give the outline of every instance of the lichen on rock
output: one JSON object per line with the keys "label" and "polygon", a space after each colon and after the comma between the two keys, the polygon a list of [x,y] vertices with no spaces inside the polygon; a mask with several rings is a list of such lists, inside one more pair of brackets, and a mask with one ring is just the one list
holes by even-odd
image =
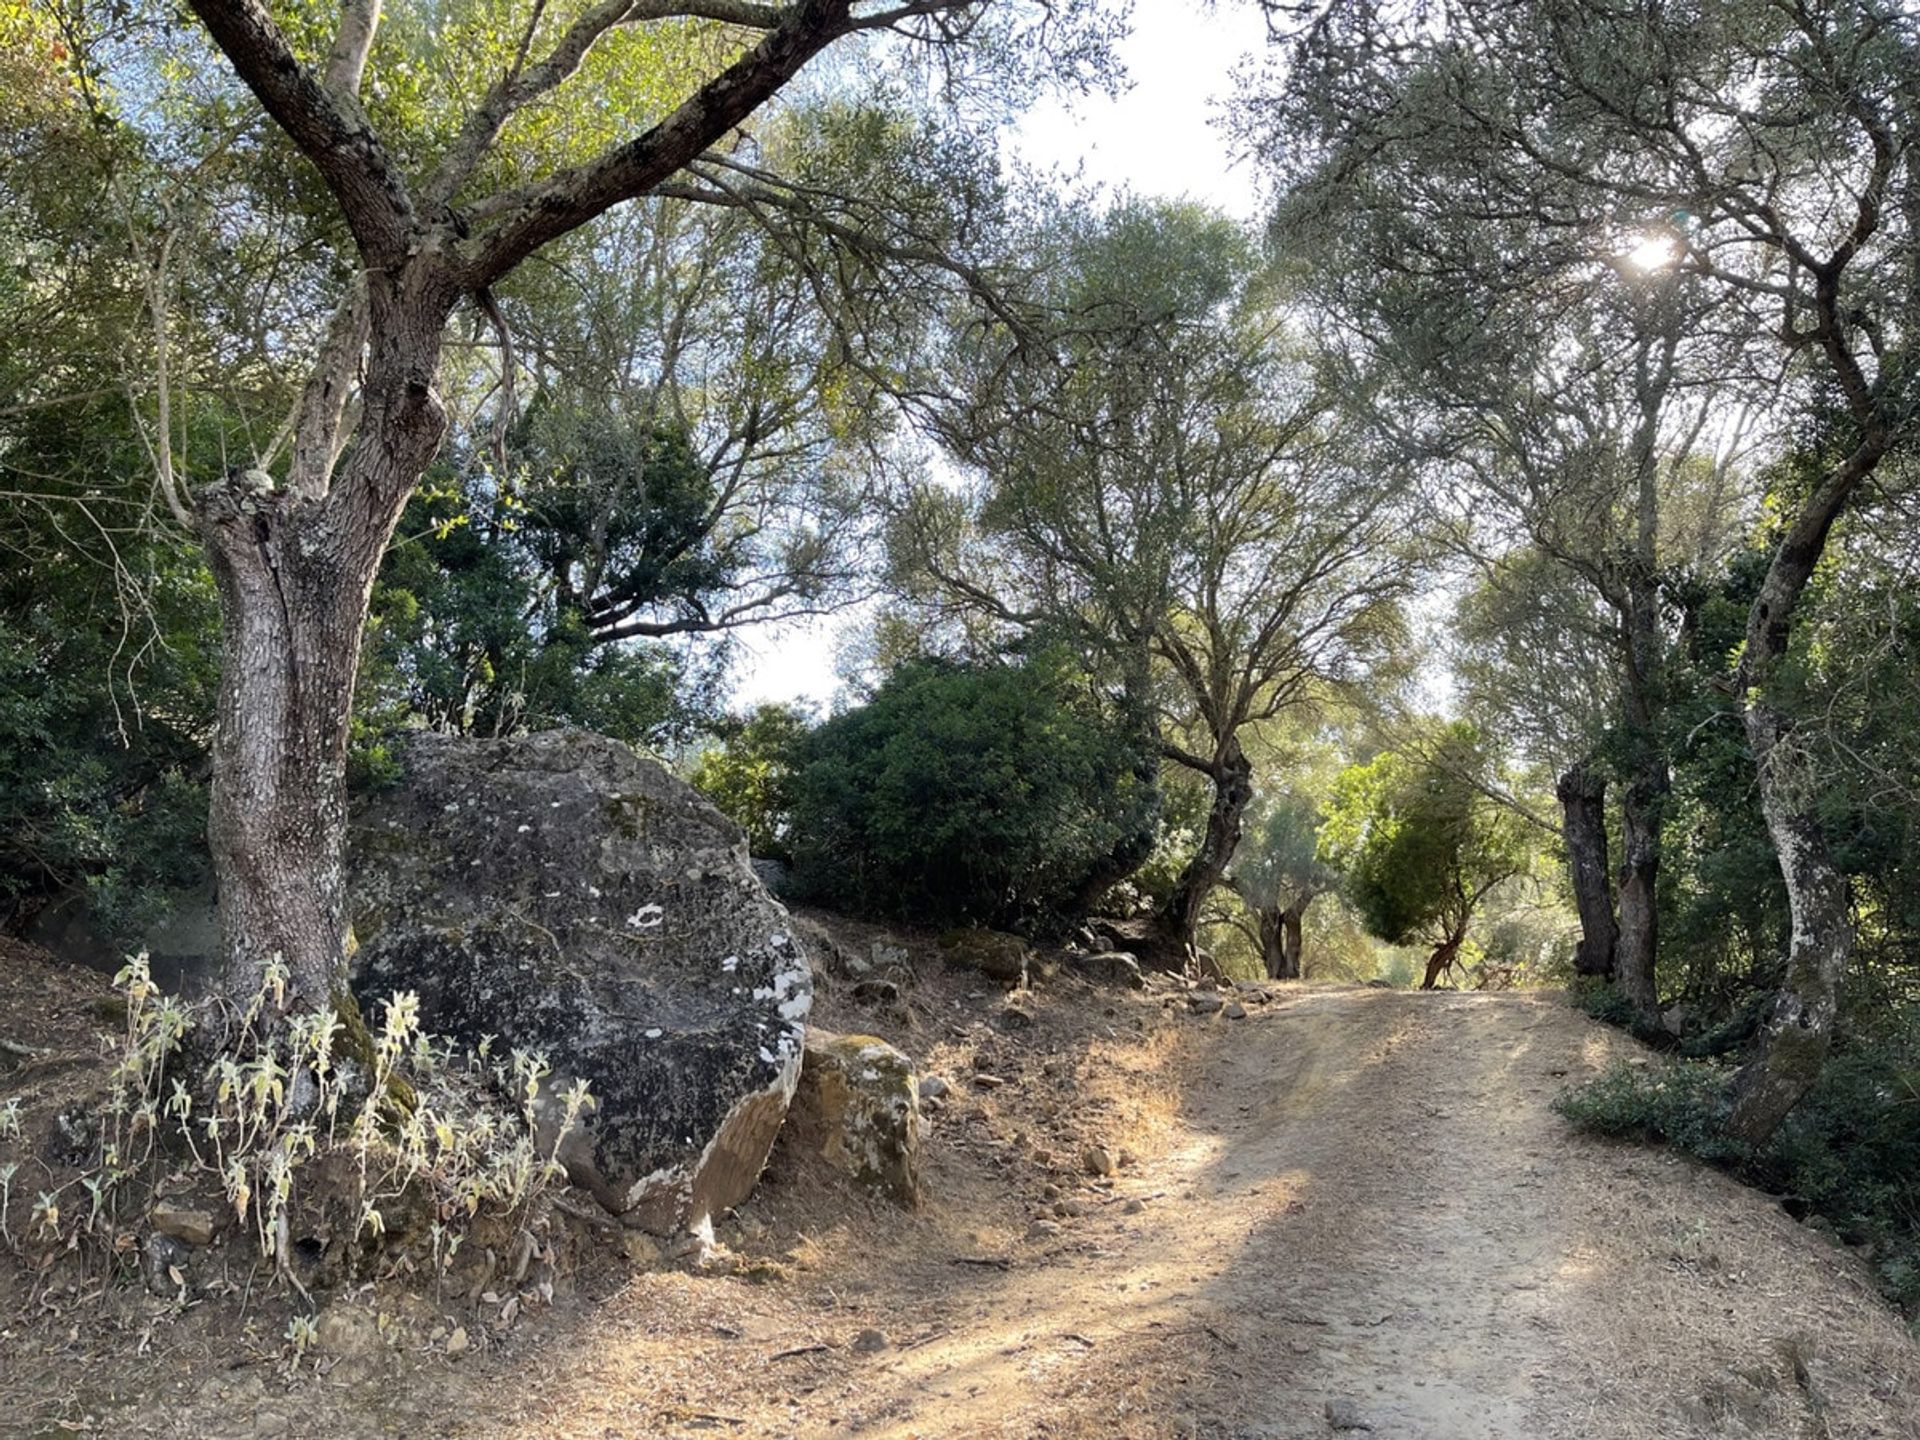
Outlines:
{"label": "lichen on rock", "polygon": [[560,1155],[570,1174],[608,1209],[663,1234],[744,1199],[761,1171],[798,1079],[812,976],[785,912],[753,875],[741,831],[690,788],[612,739],[571,729],[496,741],[418,734],[396,746],[401,782],[367,798],[355,816],[349,888],[359,946],[353,960],[352,987],[373,1015],[379,1000],[401,989],[419,993],[423,1026],[469,1046],[540,1053],[551,1067],[545,1093],[555,1098],[575,1079],[587,1081],[596,1102]]}
{"label": "lichen on rock", "polygon": [[919,1203],[920,1112],[918,1082],[911,1059],[886,1041],[870,1035],[841,1035],[815,1028],[807,1036],[800,1082],[788,1118],[787,1142],[817,1154],[872,1193],[911,1208]]}

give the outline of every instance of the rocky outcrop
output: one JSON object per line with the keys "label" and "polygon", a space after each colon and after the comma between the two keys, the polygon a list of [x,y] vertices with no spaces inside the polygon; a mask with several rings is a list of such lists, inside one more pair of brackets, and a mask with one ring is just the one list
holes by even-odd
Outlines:
{"label": "rocky outcrop", "polygon": [[561,1154],[572,1179],[631,1222],[663,1234],[744,1199],[762,1169],[798,1079],[812,980],[786,915],[753,874],[741,832],[697,793],[617,742],[578,730],[501,740],[414,735],[396,747],[403,778],[364,802],[355,814],[349,882],[356,942],[352,984],[370,1018],[394,991],[417,991],[425,1028],[474,1047],[491,1035],[493,1053],[538,1052],[552,1068],[543,1090],[552,1104],[575,1079],[587,1081],[596,1101]]}
{"label": "rocky outcrop", "polygon": [[836,1034],[814,1027],[807,1034],[799,1087],[789,1114],[784,1142],[819,1155],[865,1188],[905,1207],[919,1203],[920,1089],[910,1058],[893,1046],[873,1036]]}

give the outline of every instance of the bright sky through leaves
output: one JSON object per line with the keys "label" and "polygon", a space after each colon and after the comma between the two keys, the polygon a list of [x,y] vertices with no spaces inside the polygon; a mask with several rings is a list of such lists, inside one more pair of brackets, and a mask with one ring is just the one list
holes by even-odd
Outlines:
{"label": "bright sky through leaves", "polygon": [[[1136,0],[1131,36],[1120,50],[1132,85],[1119,99],[1090,98],[1071,105],[1052,99],[1034,108],[1008,138],[1008,155],[1038,170],[1056,169],[1111,194],[1126,189],[1142,195],[1191,198],[1245,219],[1254,218],[1257,198],[1248,170],[1231,166],[1227,139],[1212,124],[1212,102],[1226,92],[1234,65],[1265,45],[1265,22],[1256,6],[1228,4],[1206,10],[1189,0]],[[841,634],[858,619],[855,611],[826,619],[765,627],[742,635],[735,701],[740,706],[805,697],[824,702],[835,689],[834,652]]]}

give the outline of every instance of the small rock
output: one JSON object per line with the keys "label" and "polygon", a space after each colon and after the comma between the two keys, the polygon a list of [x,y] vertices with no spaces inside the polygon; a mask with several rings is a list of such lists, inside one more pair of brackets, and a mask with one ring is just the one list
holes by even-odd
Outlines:
{"label": "small rock", "polygon": [[1051,1181],[1042,1186],[1041,1194],[1043,1199],[1050,1201],[1059,1199],[1061,1195],[1060,1187]]}
{"label": "small rock", "polygon": [[465,1353],[469,1347],[469,1337],[466,1329],[464,1325],[456,1327],[448,1337],[445,1343],[445,1353],[450,1357],[456,1357]]}
{"label": "small rock", "polygon": [[947,1080],[937,1075],[928,1075],[921,1078],[918,1083],[918,1095],[923,1100],[943,1098],[948,1095],[952,1087]]}
{"label": "small rock", "polygon": [[180,1294],[190,1257],[188,1247],[175,1237],[159,1233],[149,1236],[146,1247],[146,1280],[149,1291],[159,1298],[174,1299]]}
{"label": "small rock", "polygon": [[862,1003],[873,1005],[892,1004],[900,999],[899,987],[895,982],[883,979],[863,979],[853,987],[853,998]]}
{"label": "small rock", "polygon": [[322,1312],[317,1323],[317,1342],[322,1349],[331,1354],[346,1357],[355,1357],[378,1353],[384,1348],[384,1341],[380,1333],[377,1318],[366,1309],[342,1302],[332,1305]]}
{"label": "small rock", "polygon": [[1088,1174],[1102,1177],[1112,1175],[1116,1168],[1113,1156],[1105,1148],[1098,1146],[1091,1146],[1083,1153],[1082,1162],[1083,1168]]}
{"label": "small rock", "polygon": [[156,1201],[150,1213],[150,1223],[155,1231],[193,1246],[206,1246],[212,1242],[215,1224],[213,1215],[208,1211],[175,1206],[165,1201]]}
{"label": "small rock", "polygon": [[1056,1202],[1054,1208],[1055,1214],[1062,1218],[1080,1218],[1086,1214],[1087,1207],[1084,1201],[1071,1198],[1065,1198]]}
{"label": "small rock", "polygon": [[1131,1215],[1143,1213],[1147,1209],[1146,1201],[1136,1197],[1127,1200],[1123,1206],[1123,1213]]}
{"label": "small rock", "polygon": [[999,1023],[1004,1030],[1020,1030],[1032,1028],[1034,1022],[1034,1017],[1031,1011],[1019,1005],[1010,1002],[1002,1006],[999,1015]]}
{"label": "small rock", "polygon": [[1117,1157],[1118,1165],[1122,1168],[1129,1168],[1135,1165],[1138,1157],[1130,1148],[1122,1147],[1119,1151]]}
{"label": "small rock", "polygon": [[859,1332],[852,1342],[851,1349],[855,1354],[876,1354],[888,1349],[890,1342],[885,1333],[879,1329],[869,1327]]}
{"label": "small rock", "polygon": [[1188,1004],[1191,1011],[1197,1015],[1206,1016],[1219,1012],[1223,1008],[1225,1003],[1218,993],[1210,991],[1196,991],[1188,997]]}
{"label": "small rock", "polygon": [[1244,1004],[1235,1000],[1224,1007],[1224,1015],[1231,1020],[1241,1020],[1247,1018],[1248,1012]]}
{"label": "small rock", "polygon": [[1033,1240],[1044,1239],[1058,1234],[1060,1230],[1059,1224],[1055,1221],[1043,1218],[1036,1218],[1030,1224],[1027,1231],[1027,1237]]}
{"label": "small rock", "polygon": [[1005,1086],[1006,1082],[1003,1078],[986,1072],[976,1072],[972,1077],[972,1081],[977,1087],[990,1090]]}
{"label": "small rock", "polygon": [[1329,1427],[1336,1431],[1373,1431],[1373,1425],[1363,1418],[1356,1402],[1343,1398],[1330,1400],[1326,1403],[1325,1412]]}

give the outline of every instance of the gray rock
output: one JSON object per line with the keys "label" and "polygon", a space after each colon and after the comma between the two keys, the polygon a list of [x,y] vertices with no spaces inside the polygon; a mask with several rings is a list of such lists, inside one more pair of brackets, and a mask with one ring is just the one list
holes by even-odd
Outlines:
{"label": "gray rock", "polygon": [[922,1100],[943,1098],[950,1093],[952,1087],[946,1079],[937,1075],[929,1075],[921,1078],[918,1083],[918,1095]]}
{"label": "gray rock", "polygon": [[1363,1416],[1356,1402],[1350,1399],[1339,1398],[1330,1400],[1326,1403],[1325,1412],[1328,1423],[1332,1430],[1341,1432],[1372,1431],[1373,1427]]}
{"label": "gray rock", "polygon": [[890,1345],[889,1339],[883,1331],[875,1328],[862,1329],[853,1341],[850,1347],[855,1354],[875,1354],[885,1351]]}
{"label": "gray rock", "polygon": [[744,1199],[759,1175],[798,1078],[812,977],[785,915],[752,872],[741,831],[690,788],[613,740],[580,731],[557,731],[503,741],[415,735],[396,747],[403,780],[365,800],[354,819],[348,883],[357,942],[351,983],[374,1025],[388,994],[417,991],[424,1028],[473,1047],[492,1034],[495,1055],[515,1048],[547,1057],[543,1122],[550,1126],[560,1096],[575,1079],[587,1081],[597,1101],[560,1155],[571,1176],[610,1210],[657,1234],[677,1230]]}
{"label": "gray rock", "polygon": [[1224,1015],[1231,1020],[1239,1020],[1247,1018],[1249,1013],[1244,1004],[1238,1001],[1234,1001],[1227,1004],[1224,1008]]}
{"label": "gray rock", "polygon": [[171,1300],[179,1295],[188,1272],[190,1252],[186,1244],[172,1236],[156,1233],[149,1236],[145,1249],[145,1278],[150,1294]]}
{"label": "gray rock", "polygon": [[1224,1008],[1225,1003],[1218,993],[1208,991],[1196,991],[1188,997],[1188,1004],[1191,1011],[1197,1015],[1208,1016],[1216,1013]]}
{"label": "gray rock", "polygon": [[873,1036],[843,1036],[814,1027],[807,1033],[800,1082],[788,1114],[783,1141],[818,1154],[870,1191],[909,1208],[919,1204],[920,1111],[918,1089],[910,1058],[888,1043]]}
{"label": "gray rock", "polygon": [[1145,988],[1146,981],[1138,961],[1128,952],[1111,949],[1110,942],[1108,950],[1084,955],[1077,955],[1072,958],[1072,970],[1092,983],[1135,989]]}
{"label": "gray rock", "polygon": [[1017,984],[1025,978],[1028,964],[1028,946],[1020,937],[987,929],[957,929],[941,934],[939,944],[947,963],[956,968],[973,969],[1005,984]]}
{"label": "gray rock", "polygon": [[1084,1152],[1082,1158],[1082,1168],[1087,1174],[1098,1177],[1111,1176],[1117,1167],[1113,1155],[1102,1146],[1090,1146]]}

